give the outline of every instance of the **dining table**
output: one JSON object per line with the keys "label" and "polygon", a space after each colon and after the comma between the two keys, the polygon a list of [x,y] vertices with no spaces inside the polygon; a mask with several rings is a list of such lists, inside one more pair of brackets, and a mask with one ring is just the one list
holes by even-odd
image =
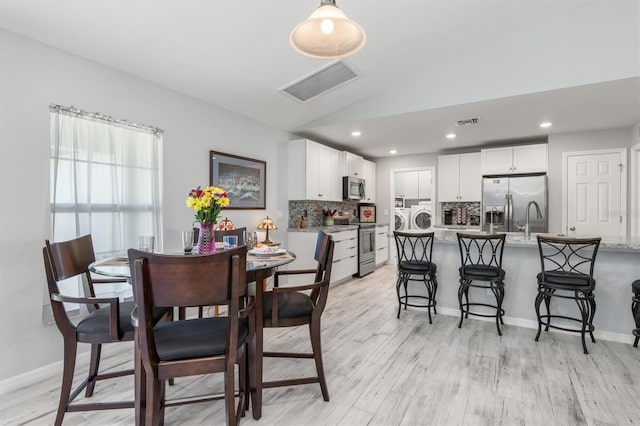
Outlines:
{"label": "dining table", "polygon": [[[253,419],[261,419],[262,411],[263,369],[263,301],[266,286],[266,280],[274,274],[277,268],[293,262],[296,258],[295,253],[287,250],[280,249],[275,254],[261,253],[254,254],[249,250],[247,254],[246,271],[246,281],[248,285],[248,293],[250,297],[255,297],[255,339],[250,340],[248,353],[249,357],[249,374],[251,406]],[[136,332],[134,349],[135,391],[135,417],[136,425],[145,425],[146,391],[145,374],[139,351],[138,337]],[[123,255],[111,257],[96,261],[90,265],[89,270],[93,273],[106,276],[130,279],[130,269],[127,257]],[[183,253],[162,253],[164,254],[183,255]]]}

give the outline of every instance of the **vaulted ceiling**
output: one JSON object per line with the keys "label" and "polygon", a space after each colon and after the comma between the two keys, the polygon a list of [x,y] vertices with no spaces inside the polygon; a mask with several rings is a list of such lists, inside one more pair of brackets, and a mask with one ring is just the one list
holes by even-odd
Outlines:
{"label": "vaulted ceiling", "polygon": [[[400,154],[439,152],[505,140],[544,138],[548,133],[630,126],[640,122],[640,1],[636,0],[454,0],[399,0],[388,2],[365,0],[338,0],[338,6],[367,31],[367,43],[363,50],[344,61],[360,75],[355,80],[303,104],[283,94],[279,89],[328,65],[331,61],[311,59],[296,53],[288,43],[289,31],[318,7],[318,0],[279,0],[275,2],[240,0],[221,2],[206,0],[55,0],[0,0],[0,27],[115,68],[283,130],[373,157],[386,156],[392,147]],[[480,117],[478,126],[455,127],[456,120]],[[543,119],[554,122],[549,130],[537,127]],[[458,134],[454,141],[444,138],[449,131]],[[359,139],[351,136],[353,129],[363,132]]]}

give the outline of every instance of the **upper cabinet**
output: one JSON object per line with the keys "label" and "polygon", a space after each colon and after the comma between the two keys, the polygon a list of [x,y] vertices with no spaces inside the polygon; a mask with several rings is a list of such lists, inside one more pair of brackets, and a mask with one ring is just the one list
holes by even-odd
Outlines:
{"label": "upper cabinet", "polygon": [[354,176],[362,178],[363,176],[363,158],[350,152],[342,151],[344,167],[343,172],[343,176]]}
{"label": "upper cabinet", "polygon": [[376,186],[376,163],[363,159],[362,162],[362,177],[365,181],[365,196],[362,202],[375,202]]}
{"label": "upper cabinet", "polygon": [[[288,164],[290,176],[297,177],[288,180],[288,192],[290,200],[309,200],[342,201],[342,180],[341,153],[336,150],[309,140],[295,140],[289,142]],[[304,179],[296,178],[303,175]]]}
{"label": "upper cabinet", "polygon": [[481,201],[481,189],[482,175],[480,169],[480,153],[447,155],[438,157],[438,202],[456,202]]}
{"label": "upper cabinet", "polygon": [[430,170],[410,171],[395,172],[394,177],[394,197],[402,197],[406,199],[431,199],[432,193],[432,178]]}
{"label": "upper cabinet", "polygon": [[481,151],[482,175],[507,174],[515,174],[530,173],[547,172],[548,152],[548,145],[546,144],[539,144],[483,149]]}

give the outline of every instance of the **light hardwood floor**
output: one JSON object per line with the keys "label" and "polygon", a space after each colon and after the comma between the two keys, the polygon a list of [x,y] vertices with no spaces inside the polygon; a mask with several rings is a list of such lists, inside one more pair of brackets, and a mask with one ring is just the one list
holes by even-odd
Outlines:
{"label": "light hardwood floor", "polygon": [[[640,349],[626,344],[604,341],[589,345],[590,355],[583,355],[579,336],[551,332],[542,336],[539,343],[534,342],[535,330],[509,326],[503,327],[503,337],[496,336],[495,323],[468,319],[459,330],[456,316],[435,315],[433,324],[429,325],[425,311],[407,310],[396,320],[395,266],[385,266],[369,276],[332,287],[323,320],[323,351],[331,402],[324,402],[318,384],[264,390],[263,418],[257,422],[248,415],[241,424],[282,425],[385,425],[408,424],[459,425],[505,425],[640,424]],[[52,425],[59,395],[60,372],[40,377],[28,386],[0,399],[0,424]],[[166,409],[166,424],[223,424],[224,418],[222,402],[214,402]],[[133,409],[100,412],[66,413],[64,425],[87,425],[134,424]],[[298,350],[309,350],[307,328],[265,330],[265,350],[273,350],[281,345]],[[264,364],[267,379],[314,372],[312,360],[269,359]],[[222,390],[221,375],[192,379],[178,379],[176,385],[168,388],[168,394],[206,393],[214,389]],[[98,383],[93,399],[132,398],[133,377]],[[131,365],[132,343],[105,347],[103,366]],[[86,356],[79,356],[77,379],[86,374],[88,364]],[[438,283],[442,286],[458,283]]]}

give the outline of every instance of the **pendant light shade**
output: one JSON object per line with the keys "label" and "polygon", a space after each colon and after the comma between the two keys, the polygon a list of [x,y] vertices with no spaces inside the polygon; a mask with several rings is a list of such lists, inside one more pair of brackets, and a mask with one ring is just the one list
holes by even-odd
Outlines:
{"label": "pendant light shade", "polygon": [[304,55],[319,59],[333,59],[348,56],[362,49],[366,41],[366,34],[360,25],[350,20],[346,16],[336,5],[335,0],[322,0],[320,7],[311,14],[308,19],[298,24],[292,31],[290,35],[290,43],[295,50]]}

